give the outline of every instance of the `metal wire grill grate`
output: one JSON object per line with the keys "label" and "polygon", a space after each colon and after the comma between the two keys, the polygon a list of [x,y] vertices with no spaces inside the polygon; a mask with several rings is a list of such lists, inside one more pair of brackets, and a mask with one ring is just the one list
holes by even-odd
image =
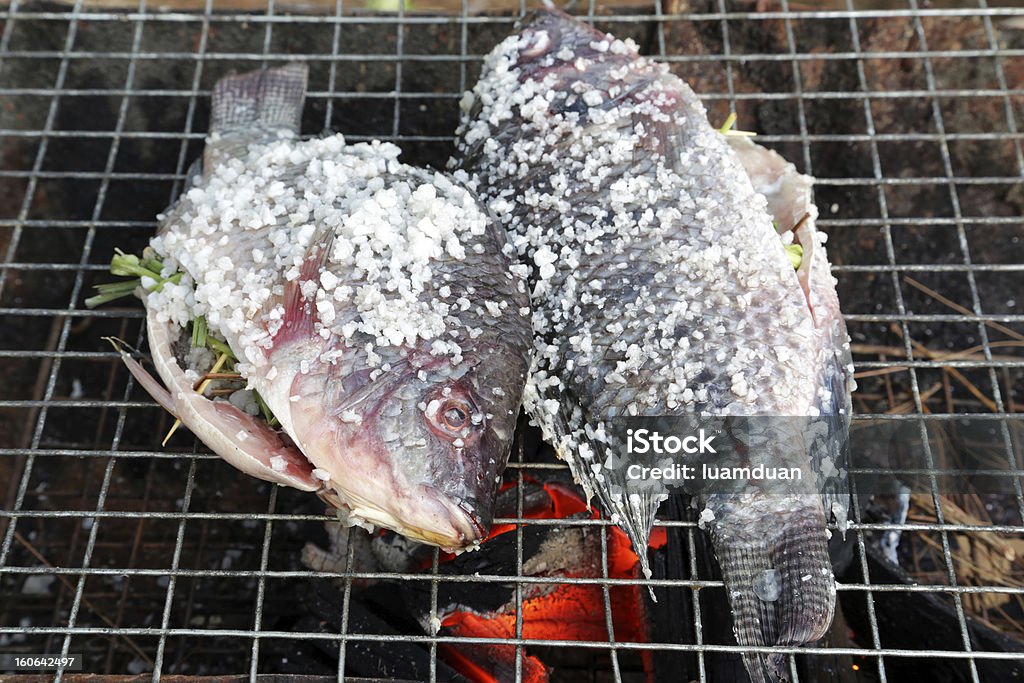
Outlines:
{"label": "metal wire grill grate", "polygon": [[[184,6],[113,9],[81,0],[59,8],[14,1],[0,13],[0,517],[0,652],[86,653],[86,671],[111,674],[194,675],[290,673],[314,640],[332,644],[338,657],[312,673],[343,680],[347,653],[361,642],[398,639],[348,629],[352,588],[364,579],[391,578],[428,583],[435,617],[439,583],[508,583],[508,575],[442,576],[437,552],[423,573],[309,572],[298,563],[301,544],[329,518],[308,497],[246,479],[183,434],[159,447],[170,421],[137,387],[101,338],[109,334],[142,345],[139,307],[84,309],[83,300],[104,275],[113,247],[139,251],[153,231],[156,214],[178,195],[187,165],[202,149],[212,82],[228,71],[302,56],[312,67],[304,133],[337,129],[352,139],[397,140],[409,162],[441,166],[450,152],[459,98],[478,75],[481,58],[528,8],[514,3],[442,2],[378,14],[339,0],[328,6]],[[955,680],[997,680],[990,665],[1024,660],[1021,646],[991,649],[973,628],[1001,610],[1007,618],[992,627],[1019,640],[1024,577],[1015,554],[1024,552],[1024,505],[1014,452],[1021,440],[1024,300],[1024,8],[976,6],[924,8],[916,1],[867,10],[852,1],[813,7],[792,2],[658,1],[576,5],[571,9],[665,61],[700,92],[714,122],[737,110],[742,125],[819,179],[816,191],[861,376],[857,412],[942,420],[964,415],[995,420],[1016,493],[954,508],[933,482],[906,522],[873,521],[858,502],[851,531],[857,560],[839,587],[843,610],[864,614],[852,637],[809,651],[786,647],[794,679],[811,680],[800,663],[830,657],[855,672],[855,680],[898,680],[908,662],[949,661]],[[642,680],[639,652],[682,653],[693,660],[692,679],[717,680],[711,658],[737,649],[704,627],[714,617],[697,595],[723,589],[698,566],[700,533],[692,521],[660,522],[683,542],[688,558],[685,575],[642,582],[693,598],[690,640],[636,644],[615,639],[610,591],[628,580],[609,578],[607,536],[602,536],[602,577],[571,581],[601,586],[607,639],[524,641],[520,616],[513,640],[476,639],[516,645],[514,680],[522,680],[525,653],[557,652],[560,680]],[[955,637],[937,645],[924,634],[910,646],[881,618],[896,595],[942,599]],[[343,588],[341,628],[333,633],[304,630],[291,617],[296,595],[307,581],[335,581]],[[868,548],[885,531],[902,531],[907,546],[932,548],[932,563],[910,567],[916,583],[897,581],[870,566]],[[517,525],[516,596],[544,579],[523,576],[522,538],[529,525],[604,525],[600,520],[524,520],[521,493],[516,515],[496,521]],[[518,461],[511,464],[509,479],[544,478],[561,465]],[[447,636],[400,636],[427,644],[435,679],[439,647],[459,641]],[[999,550],[1005,559],[980,572],[972,546]],[[927,626],[904,623],[895,627],[912,633]]]}

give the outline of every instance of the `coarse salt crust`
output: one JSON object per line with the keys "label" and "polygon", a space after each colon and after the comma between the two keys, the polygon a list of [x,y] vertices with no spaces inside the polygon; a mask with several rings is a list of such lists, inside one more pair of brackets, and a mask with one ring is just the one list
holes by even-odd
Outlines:
{"label": "coarse salt crust", "polygon": [[[519,65],[523,54],[551,40],[543,31],[528,31],[505,40],[486,58],[484,75],[464,105],[464,115],[475,102],[483,108],[460,129],[462,149],[481,143],[484,163],[471,180],[489,201],[490,208],[509,231],[522,275],[530,275],[536,354],[525,397],[529,410],[561,447],[574,453],[589,440],[579,415],[567,433],[558,427],[558,401],[544,397],[561,393],[566,365],[584,367],[591,378],[613,385],[636,385],[634,378],[646,369],[658,373],[664,381],[646,383],[649,390],[631,394],[621,409],[629,416],[679,410],[709,401],[709,389],[696,380],[711,359],[698,351],[716,329],[710,311],[720,303],[739,312],[750,306],[757,291],[792,289],[796,279],[781,250],[762,196],[754,192],[720,134],[708,125],[700,106],[678,106],[680,82],[667,74],[666,67],[635,56],[635,46],[609,36],[588,43],[593,52],[584,57],[566,47],[542,58],[526,72]],[[769,346],[725,343],[719,361],[725,366],[732,395],[722,408],[725,413],[749,413],[765,402],[752,379],[774,373],[779,359]],[[672,245],[655,259],[652,287],[634,287],[630,252],[663,240]],[[680,126],[690,136],[672,159],[653,148],[645,127]],[[808,341],[813,336],[812,324],[799,305],[777,307],[777,323]],[[644,81],[644,97],[627,98],[607,107],[620,81]],[[794,403],[808,402],[813,388],[793,375]],[[677,243],[672,235],[687,223],[696,226],[697,240]],[[587,77],[586,72],[601,66],[609,57],[623,62],[604,76]],[[648,330],[639,341],[628,342],[622,332],[642,326]],[[568,65],[584,72],[563,82],[556,68]],[[502,127],[519,127],[511,145],[499,140]],[[539,167],[553,171],[542,183],[530,182]],[[635,164],[637,150],[643,150],[651,163]],[[597,202],[586,195],[586,190],[606,192]],[[571,106],[578,97],[586,105],[585,114]],[[745,224],[746,230],[722,229],[727,224]],[[610,369],[605,361],[610,356],[618,358]],[[692,125],[698,115],[704,125]]]}
{"label": "coarse salt crust", "polygon": [[[500,44],[487,56],[479,83],[463,98],[459,145],[471,188],[478,190],[509,234],[518,274],[530,280],[535,350],[523,403],[590,495],[602,489],[610,469],[609,421],[618,417],[700,412],[721,415],[812,415],[822,410],[844,410],[828,388],[846,335],[836,307],[816,326],[768,209],[724,135],[712,128],[696,95],[664,66],[638,56],[634,45],[607,35],[600,36],[568,19],[541,19]],[[615,520],[623,513],[649,524],[658,501],[611,493],[608,508]],[[823,286],[835,289],[822,249],[816,249]],[[820,247],[825,238],[810,227],[801,236]],[[557,24],[549,34],[545,22]]]}
{"label": "coarse salt crust", "polygon": [[[487,218],[472,194],[442,173],[421,170],[399,163],[397,146],[381,142],[347,145],[341,134],[302,142],[284,131],[272,142],[252,145],[236,158],[221,159],[196,187],[190,188],[164,220],[165,227],[151,245],[163,258],[166,275],[182,269],[186,274],[179,283],[148,294],[148,305],[156,309],[161,320],[184,326],[197,316],[205,316],[212,334],[227,339],[239,357],[242,374],[268,363],[268,352],[293,311],[286,310],[285,295],[288,287],[298,287],[300,313],[314,318],[313,328],[328,350],[320,360],[330,363],[345,345],[358,339],[372,361],[380,347],[410,345],[429,339],[431,351],[461,361],[461,349],[453,333],[463,329],[459,314],[472,302],[452,299],[450,288],[435,283],[434,266],[439,259],[463,261],[487,227]],[[510,304],[501,298],[474,301],[496,316]]]}

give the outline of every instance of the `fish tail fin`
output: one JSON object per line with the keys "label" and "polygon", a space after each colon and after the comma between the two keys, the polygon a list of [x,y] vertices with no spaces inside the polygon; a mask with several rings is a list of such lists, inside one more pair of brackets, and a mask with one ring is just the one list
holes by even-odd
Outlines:
{"label": "fish tail fin", "polygon": [[211,132],[226,133],[254,128],[289,130],[294,133],[299,133],[308,77],[308,69],[305,64],[292,63],[270,69],[262,69],[242,74],[226,76],[216,83],[212,97]]}
{"label": "fish tail fin", "polygon": [[[650,579],[652,575],[648,555],[648,547],[650,535],[657,511],[661,503],[667,497],[654,495],[635,495],[627,498],[627,503],[615,510],[618,525],[625,533],[629,539],[638,558],[640,568],[645,578]],[[650,591],[652,599],[657,601],[652,587]]]}
{"label": "fish tail fin", "polygon": [[[733,628],[739,646],[797,646],[818,640],[828,631],[834,614],[836,594],[825,533],[824,515],[819,510],[804,509],[769,530],[760,527],[761,535],[751,534],[749,524],[745,533],[733,534],[728,532],[729,525],[716,525],[712,537],[733,615]],[[744,653],[743,660],[753,683],[773,683],[789,680],[787,655],[770,653]]]}

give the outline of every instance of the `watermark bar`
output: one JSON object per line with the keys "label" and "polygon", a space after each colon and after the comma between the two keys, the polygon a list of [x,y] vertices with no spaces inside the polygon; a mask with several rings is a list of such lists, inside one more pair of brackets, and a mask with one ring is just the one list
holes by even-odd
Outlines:
{"label": "watermark bar", "polygon": [[65,656],[42,654],[6,654],[0,653],[0,672],[25,671],[37,672],[42,671],[54,671],[60,669],[68,671],[82,671],[83,658],[82,654],[69,654]]}
{"label": "watermark bar", "polygon": [[909,419],[896,421],[868,416],[850,418],[840,415],[792,416],[684,416],[616,417],[599,447],[592,449],[591,464],[603,472],[612,495],[684,493],[693,496],[758,492],[763,495],[794,495],[847,492],[852,482],[860,494],[886,494],[908,489],[911,493],[937,491],[948,493],[1013,493],[1024,468],[1024,425],[1017,422],[964,417],[947,421]]}

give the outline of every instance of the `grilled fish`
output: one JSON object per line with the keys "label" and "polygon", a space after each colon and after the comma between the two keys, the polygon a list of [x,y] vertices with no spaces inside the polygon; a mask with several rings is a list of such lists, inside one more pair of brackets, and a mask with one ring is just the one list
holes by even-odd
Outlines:
{"label": "grilled fish", "polygon": [[[151,247],[163,259],[164,277],[183,271],[181,280],[144,293],[149,344],[162,385],[131,358],[124,358],[146,389],[214,451],[240,470],[259,478],[316,493],[345,513],[350,523],[389,528],[417,540],[450,549],[466,548],[486,537],[495,495],[510,450],[527,369],[530,338],[528,298],[501,249],[507,240],[474,195],[443,173],[418,169],[398,162],[399,149],[387,143],[347,144],[340,135],[305,141],[297,139],[307,80],[306,66],[293,64],[221,79],[213,92],[212,121],[200,172],[183,195],[162,217]],[[196,394],[180,347],[188,347],[186,326],[202,315],[212,333],[222,337],[238,360],[237,370],[281,422],[279,431],[228,402]]]}
{"label": "grilled fish", "polygon": [[[537,13],[487,56],[479,83],[464,98],[455,166],[481,195],[508,232],[520,274],[529,279],[533,307],[534,351],[524,405],[584,488],[629,535],[646,570],[646,543],[662,495],[623,494],[625,471],[608,466],[616,456],[613,422],[624,417],[700,414],[747,416],[825,416],[826,428],[814,440],[799,432],[787,435],[769,457],[821,474],[781,492],[762,490],[755,480],[743,492],[707,494],[699,501],[724,577],[740,645],[798,645],[820,638],[831,622],[836,592],[826,545],[827,519],[833,515],[845,526],[846,496],[840,463],[851,410],[852,373],[848,340],[811,201],[811,181],[779,156],[747,140],[733,140],[710,126],[704,108],[690,88],[661,65],[638,56],[635,45],[601,33],[558,11]],[[783,656],[751,653],[743,656],[754,682],[786,677]],[[783,243],[800,244],[804,256],[796,270]]]}

